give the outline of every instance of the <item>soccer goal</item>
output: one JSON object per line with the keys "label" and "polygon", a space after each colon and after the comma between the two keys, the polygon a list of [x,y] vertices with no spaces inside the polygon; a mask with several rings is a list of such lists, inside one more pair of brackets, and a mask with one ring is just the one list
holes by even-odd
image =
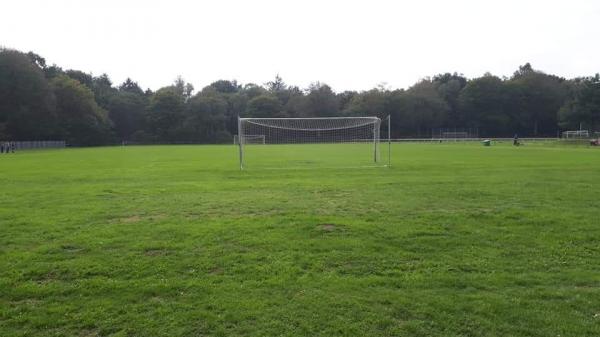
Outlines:
{"label": "soccer goal", "polygon": [[[239,158],[240,170],[249,167],[267,167],[326,166],[347,166],[351,167],[368,166],[383,166],[390,165],[390,116],[383,121],[387,124],[387,135],[388,149],[382,153],[381,148],[381,136],[382,120],[377,117],[329,117],[307,118],[238,118],[238,136],[236,140],[239,147]],[[257,147],[258,143],[267,145]]]}
{"label": "soccer goal", "polygon": [[590,132],[587,130],[578,130],[574,131],[566,131],[562,132],[562,138],[568,140],[590,139]]}
{"label": "soccer goal", "polygon": [[479,139],[479,132],[478,128],[441,128],[439,129],[435,129],[432,133],[432,138],[437,138],[441,140],[458,140]]}

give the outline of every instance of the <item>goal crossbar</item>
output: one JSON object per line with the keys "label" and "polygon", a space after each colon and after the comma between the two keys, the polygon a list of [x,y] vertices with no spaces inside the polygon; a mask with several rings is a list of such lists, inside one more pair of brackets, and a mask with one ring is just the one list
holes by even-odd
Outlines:
{"label": "goal crossbar", "polygon": [[307,131],[311,132],[343,130],[351,128],[356,128],[382,122],[378,117],[333,117],[329,118],[321,117],[315,117],[313,118],[242,118],[240,119],[242,123],[248,123],[268,128],[297,131]]}

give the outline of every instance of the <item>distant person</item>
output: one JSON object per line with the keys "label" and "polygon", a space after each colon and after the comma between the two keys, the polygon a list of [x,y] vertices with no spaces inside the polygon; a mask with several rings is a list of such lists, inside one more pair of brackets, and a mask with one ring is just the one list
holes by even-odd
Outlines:
{"label": "distant person", "polygon": [[516,134],[514,135],[513,144],[514,146],[518,146],[520,145],[519,140],[518,134]]}
{"label": "distant person", "polygon": [[12,153],[16,153],[15,152],[16,143],[13,141],[11,142],[10,143],[10,148]]}
{"label": "distant person", "polygon": [[0,154],[4,153],[4,143],[2,143],[4,142],[0,143]]}

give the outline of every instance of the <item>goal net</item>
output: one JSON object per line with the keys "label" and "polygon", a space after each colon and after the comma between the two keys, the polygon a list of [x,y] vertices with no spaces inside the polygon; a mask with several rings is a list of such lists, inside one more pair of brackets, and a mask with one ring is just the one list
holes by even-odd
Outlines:
{"label": "goal net", "polygon": [[579,130],[575,131],[565,131],[561,134],[563,139],[571,140],[586,139],[590,138],[590,132],[587,130]]}
{"label": "goal net", "polygon": [[[319,118],[239,118],[237,143],[239,150],[240,168],[265,166],[270,167],[292,166],[312,164],[323,165],[371,166],[389,164],[389,150],[383,161],[380,147],[382,119],[375,117],[321,117]],[[256,148],[255,144],[267,144]]]}
{"label": "goal net", "polygon": [[477,128],[441,128],[433,130],[432,134],[432,138],[437,138],[441,140],[457,140],[464,139],[462,140],[471,139],[479,139],[479,133]]}

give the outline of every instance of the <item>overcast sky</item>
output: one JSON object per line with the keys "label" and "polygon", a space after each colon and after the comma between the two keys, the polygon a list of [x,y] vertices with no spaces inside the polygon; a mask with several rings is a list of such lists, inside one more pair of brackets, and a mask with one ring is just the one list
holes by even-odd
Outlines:
{"label": "overcast sky", "polygon": [[488,71],[497,75],[510,75],[519,65],[530,62],[536,69],[566,77],[590,75],[600,71],[600,0],[538,1],[529,0],[469,1],[462,0],[416,1],[328,1],[324,0],[276,1],[250,0],[195,1],[57,0],[0,0],[0,45],[24,51],[33,51],[65,69],[76,69],[95,74],[107,73],[116,84],[130,76],[143,87],[155,90],[171,83],[179,74],[198,89],[218,79],[236,79],[240,82],[264,84],[279,73],[287,83],[305,87],[316,80],[331,85],[336,91],[369,89],[385,81],[390,88],[406,88],[421,78],[443,72],[460,72],[471,79]]}

